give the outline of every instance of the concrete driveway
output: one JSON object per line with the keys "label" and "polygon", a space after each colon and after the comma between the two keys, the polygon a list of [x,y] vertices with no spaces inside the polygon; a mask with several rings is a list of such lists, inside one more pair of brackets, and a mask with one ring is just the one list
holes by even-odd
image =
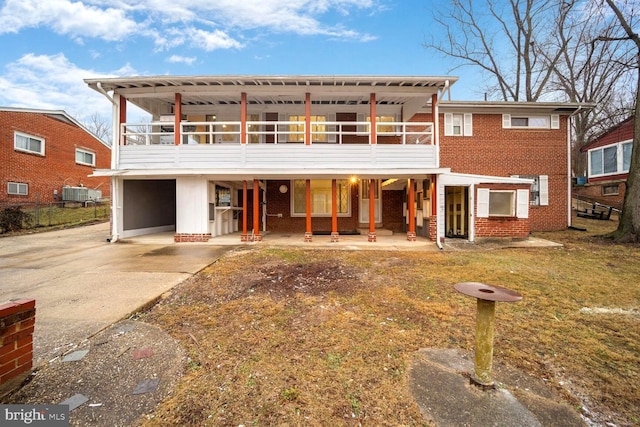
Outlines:
{"label": "concrete driveway", "polygon": [[36,302],[36,323],[34,341],[34,367],[64,352],[76,344],[132,313],[197,272],[234,247],[229,245],[155,243],[108,243],[109,224],[94,225],[50,232],[0,238],[0,303],[19,298],[34,298]]}

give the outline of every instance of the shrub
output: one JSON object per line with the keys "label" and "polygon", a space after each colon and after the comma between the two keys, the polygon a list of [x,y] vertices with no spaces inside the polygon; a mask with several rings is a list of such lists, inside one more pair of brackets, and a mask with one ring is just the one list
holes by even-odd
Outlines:
{"label": "shrub", "polygon": [[26,212],[25,213],[19,205],[14,207],[7,207],[0,212],[0,232],[2,233],[20,230],[29,226],[32,222],[32,215]]}

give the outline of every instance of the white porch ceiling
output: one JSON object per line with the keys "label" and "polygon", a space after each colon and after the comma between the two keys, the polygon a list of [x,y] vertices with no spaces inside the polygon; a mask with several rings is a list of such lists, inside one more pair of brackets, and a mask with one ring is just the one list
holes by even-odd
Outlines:
{"label": "white porch ceiling", "polygon": [[175,102],[175,93],[182,93],[182,106],[231,106],[240,104],[240,93],[247,92],[247,102],[251,105],[286,105],[305,104],[305,93],[311,93],[312,104],[333,105],[358,105],[369,104],[370,93],[376,93],[376,104],[381,105],[409,105],[412,110],[427,103],[431,95],[437,93],[456,81],[458,77],[374,76],[193,76],[188,77],[168,76],[142,77],[91,79],[84,80],[90,87],[100,92],[104,91],[123,96],[130,102],[149,112],[154,113],[172,108]]}

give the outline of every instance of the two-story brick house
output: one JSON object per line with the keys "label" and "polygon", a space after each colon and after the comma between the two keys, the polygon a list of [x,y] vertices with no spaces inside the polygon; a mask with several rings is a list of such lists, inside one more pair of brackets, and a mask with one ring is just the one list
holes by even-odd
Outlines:
{"label": "two-story brick house", "polygon": [[[218,76],[184,77],[164,76],[85,80],[89,85],[112,101],[115,121],[112,168],[94,172],[96,176],[110,176],[113,188],[112,239],[163,231],[174,231],[176,241],[207,241],[210,237],[239,231],[241,241],[260,240],[265,232],[299,232],[307,242],[325,233],[335,242],[341,234],[362,232],[374,243],[381,229],[405,233],[410,241],[421,235],[439,243],[448,237],[474,240],[490,237],[527,237],[531,231],[565,229],[570,222],[569,187],[569,119],[579,104],[468,102],[441,101],[455,77],[319,76]],[[127,106],[132,104],[151,114],[151,122],[133,123],[128,120]]]}
{"label": "two-story brick house", "polygon": [[109,168],[111,160],[111,148],[65,112],[57,110],[43,110],[1,107],[0,112],[0,161],[2,165],[0,176],[2,183],[0,191],[0,204],[13,205],[36,203],[50,203],[62,200],[63,187],[83,187],[100,190],[102,197],[110,198],[110,179],[105,177],[89,177],[96,168],[102,169]]}

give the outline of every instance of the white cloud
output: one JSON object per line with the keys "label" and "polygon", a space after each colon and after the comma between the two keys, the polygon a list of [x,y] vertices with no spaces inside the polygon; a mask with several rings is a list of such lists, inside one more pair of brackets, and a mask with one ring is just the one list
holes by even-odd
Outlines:
{"label": "white cloud", "polygon": [[81,43],[84,38],[96,38],[108,41],[120,41],[132,36],[150,37],[155,43],[158,50],[165,50],[186,44],[208,51],[219,49],[243,48],[241,33],[247,30],[276,33],[290,33],[302,35],[321,35],[351,40],[370,41],[373,37],[345,27],[339,22],[330,25],[324,22],[334,10],[340,16],[346,16],[355,11],[373,12],[382,10],[378,0],[223,0],[196,2],[186,0],[6,0],[0,11],[0,33],[16,33],[25,28],[46,27],[59,34],[66,35]]}
{"label": "white cloud", "polygon": [[24,28],[44,26],[48,26],[57,33],[70,36],[74,38],[93,37],[111,41],[119,40],[136,31],[137,24],[131,19],[127,18],[125,10],[108,7],[103,9],[92,5],[86,5],[81,2],[74,2],[66,0],[7,0],[0,11],[0,33],[17,32]]}
{"label": "white cloud", "polygon": [[171,55],[167,60],[168,62],[175,63],[184,63],[188,65],[192,65],[196,60],[198,58],[194,57],[187,57],[176,55]]}
{"label": "white cloud", "polygon": [[112,112],[111,103],[103,96],[89,88],[84,82],[84,78],[107,77],[115,77],[121,75],[130,75],[136,73],[130,67],[126,67],[113,73],[100,73],[93,70],[82,69],[69,61],[63,54],[51,55],[42,55],[26,54],[16,61],[7,65],[4,73],[0,75],[0,105],[26,108],[64,110],[82,120],[94,113],[109,117]]}
{"label": "white cloud", "polygon": [[195,28],[189,28],[186,32],[190,40],[190,44],[195,47],[203,49],[206,51],[210,51],[220,49],[241,48],[243,45],[229,36],[224,32],[219,30],[207,31]]}

